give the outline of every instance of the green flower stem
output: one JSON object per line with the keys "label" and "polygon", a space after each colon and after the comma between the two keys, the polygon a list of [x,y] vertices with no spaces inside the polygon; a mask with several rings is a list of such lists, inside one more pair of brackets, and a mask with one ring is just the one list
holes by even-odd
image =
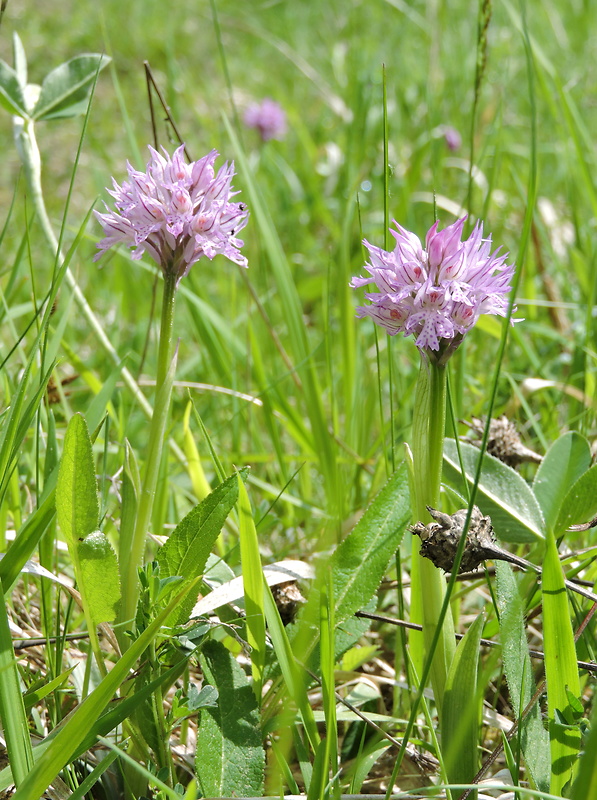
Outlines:
{"label": "green flower stem", "polygon": [[151,517],[159,474],[160,465],[169,412],[175,361],[176,357],[172,355],[172,334],[177,282],[175,273],[165,273],[164,281],[156,383],[156,393],[153,414],[151,419],[146,459],[131,544],[130,552],[122,552],[120,565],[122,584],[122,594],[120,620],[129,623],[135,616],[139,590],[137,571],[142,563]]}
{"label": "green flower stem", "polygon": [[[148,452],[132,547],[121,566],[123,585],[123,601],[121,605],[121,620],[129,620],[134,617],[138,595],[137,578],[137,568],[142,560],[146,535],[152,510],[170,401],[171,387],[166,386],[171,363],[172,339],[172,328],[176,282],[175,277],[164,280],[164,293],[156,385],[156,408],[152,408],[129,371],[121,364],[121,360],[88,303],[71,270],[66,268],[65,279],[81,312],[103,348],[111,360],[118,368],[123,380],[144,412],[151,420]],[[15,118],[14,125],[14,136],[17,149],[24,168],[29,195],[45,237],[59,260],[63,260],[64,256],[49,219],[44,202],[41,179],[41,160],[32,120]]]}
{"label": "green flower stem", "polygon": [[[446,411],[446,367],[422,358],[416,393],[416,398],[413,422],[413,515],[416,521],[430,522],[427,506],[438,508],[439,504]],[[418,557],[420,544],[418,537],[413,537],[413,566],[412,579],[413,609],[423,625],[423,653],[425,658],[429,657],[432,641],[437,627],[445,593],[445,581],[441,572],[427,559]],[[431,679],[437,705],[441,710],[447,674],[455,652],[454,630],[451,615],[446,614],[436,649],[432,656]],[[422,664],[416,664],[417,670],[422,672]]]}
{"label": "green flower stem", "polygon": [[[61,250],[47,213],[43,196],[41,181],[41,160],[35,135],[33,120],[14,119],[14,136],[18,152],[24,169],[28,191],[43,232],[51,248],[61,261],[65,259]],[[121,359],[106,334],[102,326],[89,305],[71,270],[68,266],[65,272],[65,280],[73,295],[79,309],[102,347],[110,359],[118,368],[123,381],[147,417],[151,419],[152,409],[130,371],[122,365]]]}

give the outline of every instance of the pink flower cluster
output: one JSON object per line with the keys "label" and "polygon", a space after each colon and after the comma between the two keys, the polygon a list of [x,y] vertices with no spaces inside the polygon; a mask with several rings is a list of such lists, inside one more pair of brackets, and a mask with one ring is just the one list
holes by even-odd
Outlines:
{"label": "pink flower cluster", "polygon": [[282,107],[275,101],[269,98],[265,98],[261,103],[253,103],[246,110],[244,117],[245,126],[257,129],[263,142],[272,139],[282,139],[286,135],[287,129],[287,124],[286,115]]}
{"label": "pink flower cluster", "polygon": [[483,238],[483,224],[478,221],[468,239],[461,241],[466,216],[439,232],[437,221],[427,233],[424,249],[418,237],[394,222],[397,230],[390,229],[396,241],[395,250],[388,252],[365,241],[371,260],[365,266],[372,277],[353,277],[350,286],[357,289],[374,281],[379,291],[364,294],[372,304],[357,308],[357,317],[369,316],[392,336],[399,333],[416,336],[416,345],[423,351],[445,361],[482,314],[506,315],[514,267],[505,264],[508,253],[500,254],[499,249],[491,252],[492,244],[491,237]]}
{"label": "pink flower cluster", "polygon": [[215,175],[214,164],[218,154],[215,149],[199,160],[188,164],[184,161],[184,144],[174,152],[172,157],[163,149],[163,156],[150,146],[150,160],[144,173],[127,164],[128,180],[119,185],[113,178],[113,189],[108,191],[114,199],[115,211],[106,206],[107,213],[94,212],[103,229],[105,238],[97,244],[101,252],[96,255],[95,261],[107,250],[118,243],[133,248],[132,258],[139,259],[146,253],[159,265],[165,274],[174,274],[178,282],[203,255],[210,259],[220,254],[243,267],[247,267],[247,260],[239,251],[244,243],[235,236],[247,223],[248,213],[245,204],[231,202],[234,164],[225,163]]}

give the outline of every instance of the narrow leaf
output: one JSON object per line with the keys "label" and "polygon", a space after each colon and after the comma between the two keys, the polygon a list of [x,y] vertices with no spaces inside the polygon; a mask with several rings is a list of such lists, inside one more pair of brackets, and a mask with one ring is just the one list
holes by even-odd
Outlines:
{"label": "narrow leaf", "polygon": [[559,795],[571,777],[571,773],[580,745],[580,730],[566,727],[559,722],[558,715],[568,718],[569,703],[568,689],[576,696],[580,697],[580,686],[575,645],[571,621],[571,617],[562,568],[554,536],[550,533],[547,538],[542,577],[543,627],[551,759],[551,772],[550,793]]}
{"label": "narrow leaf", "polygon": [[264,580],[257,534],[249,498],[239,474],[237,478],[238,486],[239,525],[241,560],[245,603],[247,638],[251,651],[251,663],[255,696],[260,700],[265,660],[265,624],[264,601]]}
{"label": "narrow leaf", "polygon": [[[479,654],[479,645],[484,623],[484,615],[480,614],[475,620],[458,646],[447,677],[442,708],[442,739],[444,743],[443,756],[448,777],[451,783],[469,783],[477,772],[478,762],[478,742],[481,698],[477,691],[477,674]],[[453,790],[453,798],[459,797],[462,793]]]}
{"label": "narrow leaf", "polygon": [[596,767],[597,761],[597,703],[593,707],[590,731],[586,740],[584,750],[581,756],[578,775],[572,789],[571,800],[584,800],[597,797],[597,771]]}
{"label": "narrow leaf", "polygon": [[8,757],[12,766],[15,784],[19,785],[26,777],[33,764],[33,757],[27,718],[20,686],[20,679],[10,631],[5,603],[0,609],[0,717],[2,721]]}
{"label": "narrow leaf", "polygon": [[18,75],[8,64],[0,59],[0,104],[13,115],[24,118],[27,118],[27,109],[23,91]]}
{"label": "narrow leaf", "polygon": [[196,770],[202,793],[206,797],[260,797],[263,792],[265,757],[260,734],[257,704],[250,684],[243,671],[234,658],[221,643],[210,641],[203,647],[200,659],[205,681],[218,689],[217,707],[205,707],[200,710],[200,719],[197,734]]}
{"label": "narrow leaf", "polygon": [[52,680],[35,689],[27,691],[23,696],[24,706],[27,711],[46,697],[51,693],[63,687],[76,666],[76,664],[69,668]]}
{"label": "narrow leaf", "polygon": [[[485,453],[483,460],[483,467],[479,483],[476,503],[483,513],[491,517],[495,532],[499,539],[506,542],[534,542],[543,538],[545,525],[540,506],[532,491],[522,477],[510,467],[492,456]],[[461,486],[462,478],[458,453],[454,440],[446,439],[444,449],[445,476]],[[472,445],[462,442],[460,448],[467,481],[472,487],[477,468],[480,450]]]}
{"label": "narrow leaf", "polygon": [[269,587],[264,586],[264,608],[268,625],[268,629],[276,656],[290,699],[298,708],[305,731],[313,749],[315,751],[320,742],[320,738],[314,718],[313,712],[306,689],[304,680],[305,672],[300,670],[286,631]]}
{"label": "narrow leaf", "polygon": [[405,464],[401,464],[372,502],[352,531],[335,551],[331,564],[336,626],[350,617],[358,610],[364,608],[377,589],[393,556],[401,542],[405,530],[411,518],[407,470]]}
{"label": "narrow leaf", "polygon": [[[160,566],[160,577],[182,576],[187,582],[203,574],[207,560],[229,513],[238,499],[239,480],[236,473],[218,486],[181,521],[157,554],[156,559]],[[190,597],[176,613],[176,623],[188,620],[196,598]],[[246,469],[241,474],[246,475]]]}
{"label": "narrow leaf", "polygon": [[27,63],[25,51],[21,40],[17,33],[13,31],[13,58],[14,70],[22,90],[24,94],[28,81],[27,76]]}
{"label": "narrow leaf", "polygon": [[[7,595],[11,591],[14,584],[17,580],[22,569],[33,553],[43,535],[54,518],[55,514],[55,488],[46,486],[47,493],[37,508],[27,519],[20,529],[17,536],[6,554],[0,561],[0,579]],[[57,475],[57,471],[52,474]]]}
{"label": "narrow leaf", "polygon": [[[495,565],[497,581],[497,601],[504,668],[510,695],[510,700],[516,717],[519,721],[535,690],[531,661],[529,656],[522,602],[512,567],[506,562],[496,560]],[[540,708],[538,702],[528,714],[522,725],[520,733],[521,745],[525,761],[536,784],[541,791],[548,791],[549,786],[550,766],[549,736],[542,722]]]}
{"label": "narrow leaf", "polygon": [[97,74],[111,61],[107,56],[98,54],[82,54],[62,64],[47,75],[42,84],[40,95],[32,115],[35,120],[46,120],[73,116],[85,112],[88,98]]}

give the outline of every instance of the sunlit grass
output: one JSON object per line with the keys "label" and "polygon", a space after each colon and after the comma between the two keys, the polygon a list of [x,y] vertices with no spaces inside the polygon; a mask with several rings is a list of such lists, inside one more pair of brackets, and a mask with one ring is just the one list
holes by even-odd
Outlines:
{"label": "sunlit grass", "polygon": [[[219,665],[232,653],[254,686],[264,683],[259,732],[276,742],[264,785],[267,792],[359,792],[384,738],[354,717],[320,738],[335,716],[333,688],[400,742],[412,708],[407,654],[393,651],[400,640],[390,624],[343,618],[336,629],[332,554],[403,459],[412,420],[418,357],[411,341],[387,337],[353,315],[358,299],[347,283],[364,264],[363,237],[381,244],[386,227],[383,210],[422,237],[437,215],[444,226],[464,211],[481,218],[521,267],[516,316],[526,320],[511,329],[495,389],[494,418],[504,413],[517,422],[525,444],[542,454],[566,430],[595,440],[597,338],[595,332],[597,175],[595,160],[595,9],[591,3],[496,3],[489,6],[488,50],[474,116],[479,9],[467,3],[413,2],[176,2],[103,3],[8,4],[0,28],[1,56],[9,64],[12,31],[18,32],[27,51],[30,81],[39,82],[50,69],[82,52],[107,52],[113,63],[99,75],[84,139],[82,117],[37,123],[45,204],[71,269],[111,346],[153,404],[162,281],[150,261],[135,261],[122,249],[93,264],[99,228],[85,218],[111,181],[124,178],[126,158],[142,169],[152,136],[142,61],[147,60],[193,159],[214,148],[237,165],[234,183],[252,216],[243,234],[247,273],[221,258],[198,263],[179,288],[173,336],[180,344],[167,436],[151,521],[151,534],[167,537],[210,488],[245,465],[250,465],[242,511],[253,510],[255,527],[230,518],[215,543],[209,589],[244,571],[251,582],[247,607],[256,616],[245,625],[236,598],[193,641],[212,635],[228,649],[213,649]],[[64,642],[62,634],[85,630],[84,615],[65,588],[25,573],[13,584],[29,556],[61,580],[75,577],[50,502],[68,420],[82,411],[93,439],[102,528],[118,552],[123,494],[134,489],[133,453],[142,470],[148,438],[147,418],[62,278],[52,314],[43,306],[57,262],[20,174],[8,112],[0,120],[3,147],[0,297],[0,413],[0,538],[8,554],[0,569],[14,635],[54,637],[34,658],[17,653],[24,689],[32,684],[39,669],[51,681],[81,659],[77,680],[38,703],[28,720],[36,739],[47,735],[83,697],[112,697],[90,666],[87,643]],[[487,612],[482,635],[521,648],[519,664],[510,652],[503,662],[481,647],[478,681],[483,702],[478,761],[500,744],[499,727],[518,720],[541,677],[539,662],[522,656],[525,635],[536,651],[558,640],[557,614],[568,607],[573,631],[585,622],[590,604],[576,597],[544,615],[536,585],[530,575],[503,573],[490,574],[454,587],[452,610],[457,631],[465,634],[480,610]],[[457,421],[488,413],[502,331],[495,319],[483,318],[450,364],[450,389],[459,434],[468,430]],[[263,564],[291,558],[311,564],[318,577],[303,624],[283,630],[269,595],[260,603],[256,542]],[[44,777],[76,757],[77,767],[60,773],[73,789],[95,766],[99,782],[86,797],[111,797],[124,790],[113,768],[102,775],[94,755],[85,767],[78,751],[59,759],[51,742],[28,779],[29,743],[16,746],[16,779],[41,793]],[[416,719],[396,784],[403,790],[422,788],[440,769],[436,761],[419,771],[408,761],[415,743],[443,763],[443,745],[428,731],[437,711],[430,698]],[[262,143],[256,132],[237,125],[248,103],[270,96],[289,116],[285,139]],[[164,636],[148,650],[153,677],[179,663],[178,689],[201,680],[197,657],[176,661],[185,646]],[[395,618],[410,612],[409,593],[398,598],[393,558],[377,596],[377,612]],[[513,736],[509,745],[521,772],[511,778],[535,786],[545,767],[530,760],[524,737]],[[562,554],[594,546],[594,530],[566,533],[552,520]],[[564,563],[564,570],[591,583],[597,575],[592,551]],[[398,750],[394,750],[368,783],[379,793],[386,791]],[[578,659],[594,660],[594,623],[590,619],[576,646]],[[3,642],[5,709],[16,684],[10,647]],[[542,564],[544,545],[512,539],[505,545]],[[580,670],[581,717],[591,714],[593,679]],[[340,657],[364,646],[376,647],[364,664],[345,669]],[[400,547],[401,583],[408,588],[411,568],[410,533]],[[172,152],[177,142],[157,109],[158,140]],[[189,743],[187,773],[174,758],[176,777],[186,788],[196,761]],[[504,622],[499,606],[516,587],[516,612]],[[111,676],[116,668],[112,641],[102,655]],[[554,551],[550,551],[550,586],[560,586]],[[149,677],[119,689],[124,703]],[[458,130],[463,144],[451,151],[446,128]],[[537,467],[525,463],[519,473],[531,484]],[[539,741],[540,713],[534,710],[531,734]],[[150,538],[146,555],[150,561],[162,540]],[[134,740],[128,752],[142,762],[143,749]],[[84,711],[72,728],[82,742]],[[125,737],[143,727],[133,714]],[[388,138],[384,155],[384,79]],[[567,673],[574,671],[574,655],[567,646]],[[197,721],[198,707],[188,714],[192,733]],[[112,728],[96,725],[93,732],[106,737]],[[567,698],[563,683],[549,697]],[[270,637],[263,652],[263,616]],[[593,785],[585,765],[582,786]],[[507,763],[500,754],[490,773]],[[54,389],[45,392],[50,367]],[[143,796],[131,783],[128,796]]]}

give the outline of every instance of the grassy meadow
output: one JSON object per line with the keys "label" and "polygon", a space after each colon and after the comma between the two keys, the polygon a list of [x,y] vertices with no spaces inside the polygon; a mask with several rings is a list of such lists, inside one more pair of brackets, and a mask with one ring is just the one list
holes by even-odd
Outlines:
{"label": "grassy meadow", "polygon": [[[595,719],[595,552],[597,405],[597,136],[597,6],[588,0],[454,0],[310,0],[65,1],[60,4],[7,0],[0,23],[1,252],[0,299],[0,579],[7,607],[0,621],[1,798],[51,798],[340,797],[597,798],[597,723]],[[514,325],[483,315],[449,361],[441,508],[448,515],[476,504],[491,519],[499,547],[528,562],[524,568],[491,558],[463,577],[433,573],[438,599],[432,601],[411,527],[417,486],[425,486],[412,425],[421,401],[418,351],[412,337],[392,336],[354,313],[365,292],[348,286],[369,258],[361,240],[392,250],[391,219],[423,238],[437,218],[442,229],[468,213],[467,236],[478,219],[516,265]],[[200,259],[177,286],[170,350],[164,345],[163,277],[155,262],[115,246],[94,262],[101,230],[91,211],[113,202],[105,189],[126,179],[127,161],[143,172],[151,144],[172,152],[183,141],[193,161],[215,149],[235,166],[234,188],[251,215],[241,235],[247,271],[221,256]],[[86,81],[38,117],[17,83],[41,84],[50,71],[83,53],[106,54],[89,62]],[[539,457],[511,468],[477,448],[490,440],[486,419],[503,415],[515,423],[523,444]],[[248,106],[269,97],[287,114],[286,135],[265,141],[242,121]],[[424,610],[433,602],[438,633],[452,623],[459,643],[438,687],[436,655],[442,646]],[[14,104],[20,96],[24,108],[15,146]],[[166,106],[153,89],[150,106],[144,61]],[[274,586],[277,563],[286,561],[287,579]],[[477,440],[465,421],[481,419]]]}

